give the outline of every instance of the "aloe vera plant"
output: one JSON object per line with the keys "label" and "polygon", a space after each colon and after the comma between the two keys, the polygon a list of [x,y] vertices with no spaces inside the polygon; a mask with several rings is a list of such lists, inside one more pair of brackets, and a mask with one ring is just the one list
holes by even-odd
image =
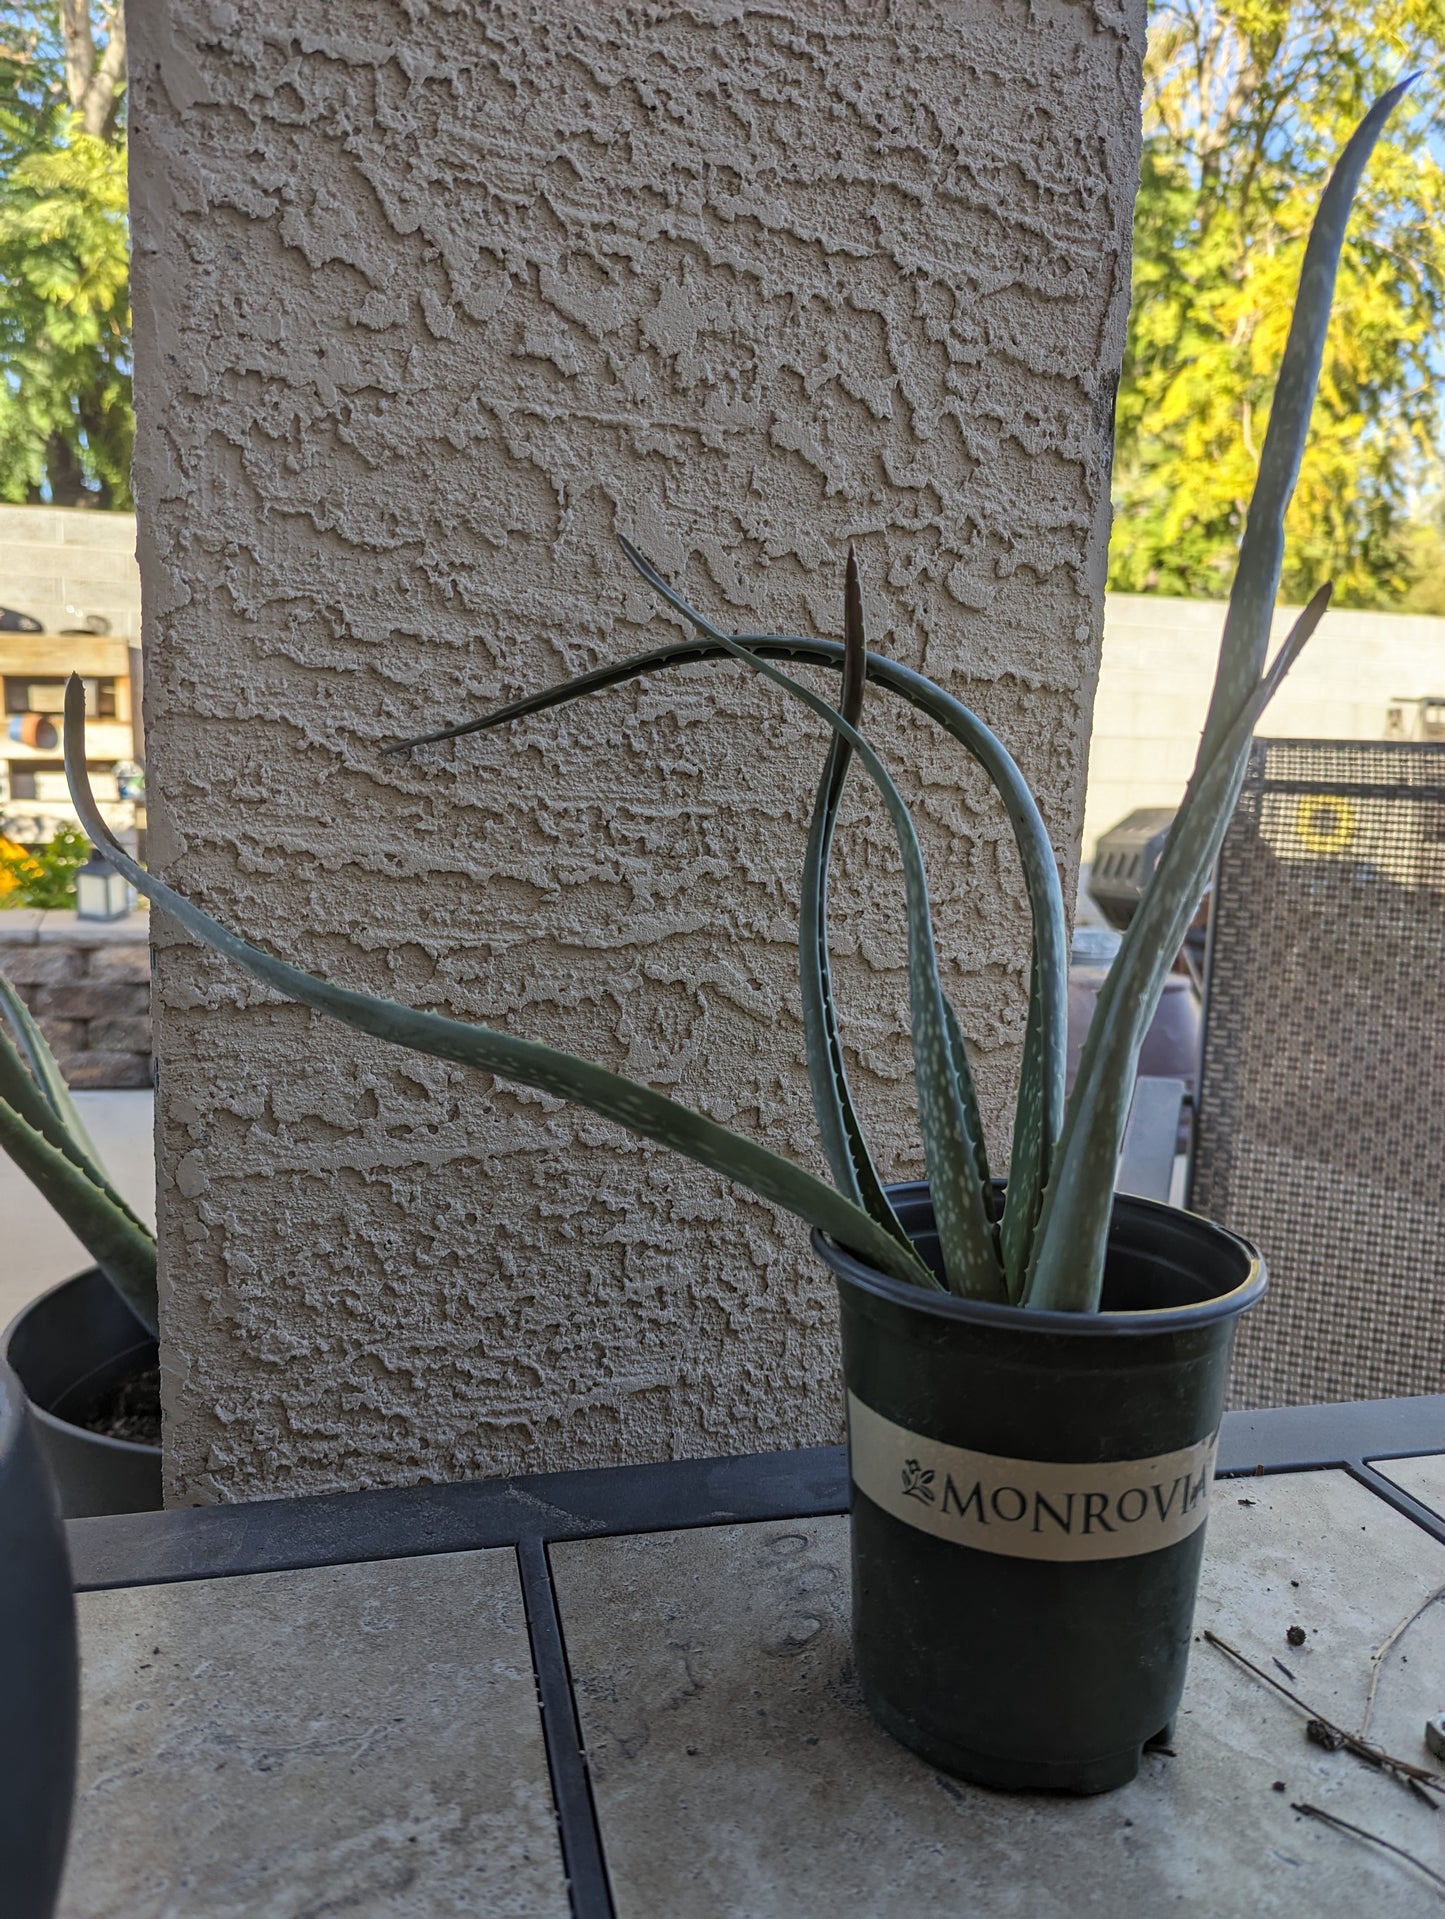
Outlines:
{"label": "aloe vera plant", "polygon": [[[842,642],[767,633],[727,633],[686,602],[628,540],[621,541],[627,559],[694,635],[594,671],[483,716],[398,743],[392,753],[496,726],[635,677],[703,660],[738,660],[814,713],[832,732],[805,851],[799,969],[814,1107],[833,1184],[643,1085],[537,1043],[333,986],[253,946],[134,863],[110,836],[91,799],[85,768],[83,692],[73,678],[66,700],[66,764],[81,821],[120,872],[195,935],[283,993],[367,1033],[573,1100],[645,1137],[662,1142],[797,1214],[897,1279],[1024,1308],[1091,1311],[1099,1306],[1116,1168],[1141,1047],[1180,943],[1205,888],[1240,788],[1254,725],[1326,610],[1328,588],[1315,596],[1266,670],[1265,659],[1282,558],[1283,525],[1307,433],[1346,220],[1367,158],[1408,80],[1375,104],[1347,146],[1322,197],[1308,246],[1223,635],[1217,678],[1193,776],[1158,867],[1101,994],[1070,1101],[1063,1101],[1067,948],[1057,866],[1038,809],[1008,751],[978,717],[925,677],[866,650],[857,568],[849,555]],[[860,726],[866,685],[919,707],[983,767],[1008,813],[1024,871],[1033,925],[1030,999],[1009,1174],[1001,1204],[992,1180],[963,1035],[939,980],[922,855],[906,803]],[[940,1242],[941,1277],[920,1257],[891,1209],[848,1088],[828,960],[828,871],[841,794],[855,758],[883,799],[902,854],[908,917],[908,966],[918,1117]],[[784,671],[779,661],[828,666],[844,676],[838,709]]]}
{"label": "aloe vera plant", "polygon": [[151,1232],[126,1203],[108,1177],[47,1042],[14,986],[0,973],[0,1145],[59,1214],[151,1334],[157,1331],[156,1243]]}

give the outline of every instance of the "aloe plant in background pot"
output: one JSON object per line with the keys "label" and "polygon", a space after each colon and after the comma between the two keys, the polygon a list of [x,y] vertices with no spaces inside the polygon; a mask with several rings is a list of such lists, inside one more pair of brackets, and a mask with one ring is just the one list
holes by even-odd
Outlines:
{"label": "aloe plant in background pot", "polygon": [[[814,1103],[833,1184],[642,1085],[534,1042],[336,987],[255,948],[134,863],[107,833],[87,788],[81,684],[72,680],[66,712],[66,763],[81,820],[121,873],[191,932],[283,993],[362,1031],[576,1101],[723,1174],[805,1219],[840,1288],[852,1468],[855,1638],[863,1690],[880,1721],[935,1763],[986,1784],[1099,1791],[1133,1776],[1144,1744],[1168,1727],[1181,1692],[1233,1321],[1264,1289],[1252,1249],[1204,1221],[1112,1192],[1141,1042],[1212,867],[1239,790],[1254,724],[1323,614],[1327,591],[1312,600],[1266,671],[1265,658],[1281,563],[1283,526],[1310,415],[1340,248],[1354,190],[1399,87],[1372,108],[1342,156],[1314,222],[1225,627],[1218,674],[1193,778],[1160,863],[1101,994],[1072,1095],[1064,1105],[1067,945],[1057,866],[1035,803],[1009,754],[978,718],[928,679],[866,651],[856,566],[848,566],[844,642],[721,631],[683,600],[625,540],[626,557],[695,634],[474,720],[398,744],[394,752],[501,723],[632,677],[693,661],[735,658],[811,709],[833,733],[807,839],[800,934],[801,980]],[[992,1180],[961,1028],[939,982],[922,857],[906,804],[858,724],[868,683],[923,710],[985,768],[1011,818],[1034,921],[1030,1002],[1008,1180]],[[907,896],[912,1039],[927,1185],[884,1189],[849,1092],[828,967],[827,876],[840,796],[854,757],[878,790],[899,840]],[[778,660],[842,669],[841,710],[789,676]]]}
{"label": "aloe plant in background pot", "polygon": [[[157,1317],[155,1237],[127,1204],[106,1173],[44,1036],[12,983],[0,974],[0,1148],[7,1152],[97,1262],[95,1268],[53,1287],[23,1309],[4,1334],[4,1354],[27,1392],[65,1517],[158,1508],[161,1497],[160,1449],[154,1438],[138,1436],[158,1420],[155,1372]],[[157,1409],[151,1417],[137,1417],[136,1405]]]}

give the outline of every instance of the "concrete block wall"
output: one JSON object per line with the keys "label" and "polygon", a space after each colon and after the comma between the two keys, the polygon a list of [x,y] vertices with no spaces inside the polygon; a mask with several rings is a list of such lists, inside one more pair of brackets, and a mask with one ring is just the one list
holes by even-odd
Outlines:
{"label": "concrete block wall", "polygon": [[[1225,612],[1224,604],[1112,594],[1106,598],[1101,668],[1094,706],[1083,833],[1083,858],[1091,861],[1097,837],[1137,807],[1177,805],[1188,781],[1212,685]],[[1392,699],[1445,694],[1445,619],[1331,609],[1268,710],[1258,731],[1269,738],[1378,739],[1385,737],[1386,708]],[[1275,641],[1291,626],[1298,609],[1281,608],[1275,617]]]}
{"label": "concrete block wall", "polygon": [[139,572],[135,557],[136,531],[135,515],[88,510],[4,505],[0,507],[0,605],[38,619],[45,631],[54,634],[82,625],[85,614],[99,614],[110,622],[110,636],[139,645],[141,633]]}
{"label": "concrete block wall", "polygon": [[0,970],[10,979],[35,1017],[73,1091],[146,1087],[152,1083],[150,996],[149,914],[136,911],[125,920],[110,923],[79,921],[73,912],[13,910],[0,913]]}

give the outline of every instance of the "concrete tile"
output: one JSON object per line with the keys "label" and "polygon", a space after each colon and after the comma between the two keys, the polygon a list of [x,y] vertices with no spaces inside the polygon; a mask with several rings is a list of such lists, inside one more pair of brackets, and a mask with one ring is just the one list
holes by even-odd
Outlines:
{"label": "concrete tile", "polygon": [[1373,1462],[1377,1471],[1417,1499],[1433,1512],[1445,1517],[1445,1455],[1430,1455],[1422,1457]]}
{"label": "concrete tile", "polygon": [[[1217,1919],[1276,1919],[1410,1910],[1433,1893],[1401,1863],[1290,1811],[1294,1799],[1314,1803],[1405,1846],[1440,1870],[1442,1818],[1344,1752],[1330,1755],[1305,1739],[1305,1717],[1210,1647],[1197,1644],[1173,1757],[1149,1755],[1134,1785],[1092,1801],[990,1794],[938,1776],[873,1726],[855,1692],[849,1655],[846,1520],[732,1526],[562,1545],[551,1554],[620,1919],[892,1919],[1156,1919],[1165,1912]],[[1359,1723],[1373,1647],[1445,1577],[1445,1551],[1344,1475],[1320,1473],[1219,1484],[1198,1618],[1267,1668],[1283,1660],[1310,1704],[1346,1725]],[[1445,1704],[1445,1606],[1419,1621],[1384,1669],[1373,1730],[1386,1746],[1425,1765],[1423,1720]],[[1303,1648],[1287,1644],[1290,1625],[1306,1630]]]}
{"label": "concrete tile", "polygon": [[83,1675],[80,1786],[59,1919],[304,1919],[344,1913],[356,1919],[433,1919],[459,1914],[561,1919],[569,1912],[537,1708],[522,1597],[511,1551],[489,1551],[104,1592],[80,1597]]}

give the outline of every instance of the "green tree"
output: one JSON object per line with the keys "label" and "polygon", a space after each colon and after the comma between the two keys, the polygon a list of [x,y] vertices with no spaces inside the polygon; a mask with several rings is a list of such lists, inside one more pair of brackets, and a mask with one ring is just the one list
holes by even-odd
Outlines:
{"label": "green tree", "polygon": [[1312,210],[1329,167],[1364,108],[1405,71],[1425,67],[1412,107],[1399,113],[1373,158],[1349,232],[1301,480],[1289,518],[1284,594],[1299,603],[1328,578],[1344,605],[1399,604],[1425,551],[1415,510],[1439,469],[1443,427],[1437,371],[1445,312],[1445,173],[1430,127],[1440,108],[1445,0],[1165,0],[1153,10],[1146,66],[1144,154],[1135,223],[1133,300],[1118,405],[1111,587],[1222,598],[1235,561]]}
{"label": "green tree", "polygon": [[132,440],[129,260],[124,129],[125,35],[120,0],[53,0],[38,6],[0,5],[0,500],[128,508]]}

